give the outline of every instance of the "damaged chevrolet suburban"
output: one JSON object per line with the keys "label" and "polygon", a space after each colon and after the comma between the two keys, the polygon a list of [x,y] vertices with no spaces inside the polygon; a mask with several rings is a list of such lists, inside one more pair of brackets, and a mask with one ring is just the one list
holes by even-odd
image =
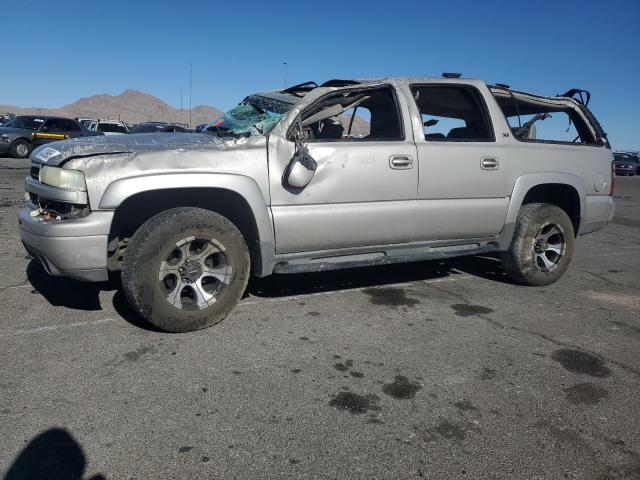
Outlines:
{"label": "damaged chevrolet suburban", "polygon": [[28,205],[18,215],[23,244],[49,274],[87,281],[106,281],[110,272],[120,272],[124,293],[137,313],[159,328],[177,333],[199,329],[221,322],[241,299],[250,276],[307,272],[499,252],[507,274],[518,284],[547,286],[561,277],[569,265],[577,236],[603,228],[614,214],[612,156],[605,133],[588,108],[588,92],[575,89],[555,97],[536,95],[453,75],[434,78],[332,80],[320,85],[309,82],[282,90],[253,94],[206,128],[207,134],[151,134],[74,139],[40,147],[32,153],[30,177],[26,178]]}

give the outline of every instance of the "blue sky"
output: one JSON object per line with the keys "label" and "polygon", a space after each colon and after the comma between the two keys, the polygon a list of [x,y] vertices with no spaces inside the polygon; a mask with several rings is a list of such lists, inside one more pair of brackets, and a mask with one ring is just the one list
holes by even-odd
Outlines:
{"label": "blue sky", "polygon": [[0,73],[0,103],[20,106],[59,107],[86,96],[101,93],[118,94],[129,88],[148,92],[179,108],[182,85],[184,106],[188,106],[189,62],[193,62],[193,105],[209,104],[226,110],[251,92],[283,86],[283,62],[288,62],[288,85],[309,80],[323,81],[330,78],[437,75],[444,71],[454,71],[491,82],[505,82],[514,88],[553,95],[574,87],[589,89],[593,95],[591,107],[609,135],[613,148],[640,149],[640,0],[541,0],[534,2],[463,1],[337,1],[257,2],[108,0],[103,2],[57,0],[53,1],[1,0],[2,66]]}

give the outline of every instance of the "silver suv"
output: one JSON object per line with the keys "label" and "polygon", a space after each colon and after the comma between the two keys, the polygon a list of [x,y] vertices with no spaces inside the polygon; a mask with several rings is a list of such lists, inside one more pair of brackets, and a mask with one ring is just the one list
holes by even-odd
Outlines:
{"label": "silver suv", "polygon": [[30,201],[19,217],[21,236],[27,250],[40,261],[48,273],[88,281],[106,281],[109,271],[121,271],[122,287],[135,311],[163,330],[178,332],[203,328],[221,321],[241,299],[250,275],[262,277],[275,273],[307,272],[496,252],[500,252],[506,272],[516,283],[545,286],[557,280],[569,266],[576,236],[602,228],[614,216],[612,154],[604,132],[587,107],[588,93],[577,89],[553,98],[515,91],[504,85],[490,86],[481,81],[450,75],[439,78],[333,80],[320,85],[310,82],[282,90],[251,95],[208,127],[204,134],[148,134],[75,139],[43,146],[33,152],[30,176],[25,181]]}

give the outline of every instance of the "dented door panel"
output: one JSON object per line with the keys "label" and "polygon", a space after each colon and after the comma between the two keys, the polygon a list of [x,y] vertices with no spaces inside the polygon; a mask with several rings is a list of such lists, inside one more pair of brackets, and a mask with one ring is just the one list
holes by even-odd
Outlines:
{"label": "dented door panel", "polygon": [[[298,190],[288,187],[283,181],[283,174],[295,151],[294,143],[272,134],[269,141],[269,169],[272,207],[277,253],[286,253],[367,245],[409,242],[413,237],[413,220],[418,173],[415,146],[411,141],[367,142],[333,142],[308,144],[309,153],[317,163],[317,168],[311,181],[305,188]],[[390,163],[393,156],[402,156],[414,160],[413,168],[393,169]]]}

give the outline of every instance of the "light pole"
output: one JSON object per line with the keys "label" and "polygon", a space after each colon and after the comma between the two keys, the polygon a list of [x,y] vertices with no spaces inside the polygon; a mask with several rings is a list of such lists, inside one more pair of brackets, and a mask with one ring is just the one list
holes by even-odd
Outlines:
{"label": "light pole", "polygon": [[189,97],[189,128],[191,128],[192,118],[192,61],[190,61],[190,76]]}
{"label": "light pole", "polygon": [[282,63],[284,67],[284,86],[286,89],[287,81],[287,69],[288,65],[287,62],[282,62]]}

